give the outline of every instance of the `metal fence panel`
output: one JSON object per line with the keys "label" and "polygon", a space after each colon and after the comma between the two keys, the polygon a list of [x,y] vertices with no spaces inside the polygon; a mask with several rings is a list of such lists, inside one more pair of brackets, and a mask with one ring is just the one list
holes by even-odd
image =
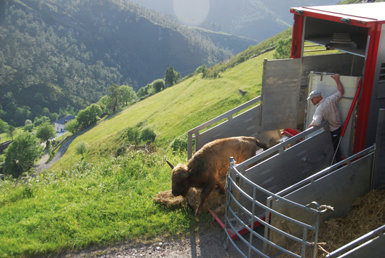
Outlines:
{"label": "metal fence panel", "polygon": [[205,144],[215,139],[223,138],[227,137],[236,136],[249,136],[254,134],[259,131],[260,106],[259,105],[241,114],[218,125],[200,134],[199,140],[196,144],[196,149],[198,150]]}
{"label": "metal fence panel", "polygon": [[[327,205],[333,207],[335,211],[322,213],[319,220],[321,222],[331,217],[337,217],[346,216],[351,209],[355,199],[369,192],[371,183],[371,174],[374,155],[371,153],[366,156],[332,172],[284,196],[285,198],[300,204],[305,205],[315,202],[321,205]],[[310,214],[304,212],[297,209],[293,209],[285,203],[278,200],[271,202],[272,208],[277,211],[286,215],[297,219],[306,223],[310,223],[314,222],[316,218]],[[298,226],[283,220],[275,216],[271,216],[271,224],[276,227],[280,228],[294,235],[301,235],[303,230]],[[273,232],[270,240],[276,243],[290,245],[289,241],[280,235]]]}
{"label": "metal fence panel", "polygon": [[265,60],[264,65],[262,85],[262,101],[263,105],[262,114],[262,127],[264,130],[268,130],[288,128],[297,128],[297,111],[299,99],[300,83],[300,71],[301,59],[285,59],[283,60],[270,60],[272,61]]}
{"label": "metal fence panel", "polygon": [[[246,178],[272,192],[276,193],[293,184],[330,165],[333,155],[333,148],[330,133],[328,130],[319,130],[317,134],[310,136],[299,143],[260,163],[246,170],[244,174]],[[250,194],[252,190],[247,184],[242,185],[242,181],[239,186]],[[262,194],[257,196],[257,200],[265,202],[266,196]],[[250,206],[245,203],[246,207]]]}

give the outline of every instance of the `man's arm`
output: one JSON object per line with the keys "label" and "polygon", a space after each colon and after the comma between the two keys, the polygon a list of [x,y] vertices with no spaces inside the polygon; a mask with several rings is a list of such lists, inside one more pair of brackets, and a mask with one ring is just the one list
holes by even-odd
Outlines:
{"label": "man's arm", "polygon": [[344,95],[344,88],[340,80],[340,76],[339,74],[335,74],[331,76],[336,82],[338,91],[342,94],[340,95]]}

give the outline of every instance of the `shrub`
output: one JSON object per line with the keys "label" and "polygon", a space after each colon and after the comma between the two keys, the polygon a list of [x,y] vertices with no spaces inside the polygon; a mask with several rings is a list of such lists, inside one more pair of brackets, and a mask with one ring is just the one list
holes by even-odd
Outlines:
{"label": "shrub", "polygon": [[138,144],[140,140],[140,136],[139,138],[140,132],[138,128],[128,127],[125,132],[125,136],[129,142],[135,144],[133,145],[138,145]]}
{"label": "shrub", "polygon": [[173,152],[180,152],[178,153],[186,152],[187,150],[188,139],[186,134],[181,136],[180,136],[174,139],[171,143],[169,147]]}
{"label": "shrub", "polygon": [[88,151],[88,146],[86,142],[82,141],[78,142],[75,146],[75,152],[80,155],[82,155],[82,158],[84,158],[84,154]]}
{"label": "shrub", "polygon": [[155,132],[151,129],[150,128],[146,128],[142,130],[140,136],[140,140],[146,143],[151,143],[155,141],[156,136]]}
{"label": "shrub", "polygon": [[29,133],[23,133],[18,135],[12,143],[8,148],[6,152],[5,164],[5,168],[4,170],[6,174],[10,174],[14,177],[19,177],[23,172],[27,171],[33,167],[35,161],[41,156],[42,152],[42,148],[39,143],[39,140],[33,134]]}

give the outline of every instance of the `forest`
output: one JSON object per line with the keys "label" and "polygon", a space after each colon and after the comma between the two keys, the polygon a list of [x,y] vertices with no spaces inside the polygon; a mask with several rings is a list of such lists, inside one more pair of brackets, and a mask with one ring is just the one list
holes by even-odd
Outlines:
{"label": "forest", "polygon": [[[36,117],[47,116],[53,121],[66,114],[76,114],[78,110],[98,101],[102,96],[107,94],[109,86],[113,84],[130,86],[137,90],[155,79],[162,78],[167,67],[172,66],[183,76],[191,73],[199,66],[204,64],[209,66],[225,59],[232,55],[230,49],[218,48],[207,35],[172,22],[157,14],[128,1],[106,0],[86,0],[82,1],[72,0],[22,0],[14,1],[6,0],[0,2],[0,119],[14,126],[24,125],[26,119],[34,120]],[[242,44],[245,49],[250,42],[243,39]],[[231,40],[232,44],[237,44],[236,40]],[[225,41],[229,41],[228,35]]]}

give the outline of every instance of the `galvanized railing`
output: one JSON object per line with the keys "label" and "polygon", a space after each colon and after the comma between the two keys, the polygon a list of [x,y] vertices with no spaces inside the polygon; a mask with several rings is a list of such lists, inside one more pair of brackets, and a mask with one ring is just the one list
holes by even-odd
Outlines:
{"label": "galvanized railing", "polygon": [[[385,225],[383,225],[370,232],[341,247],[325,256],[328,258],[337,257],[349,257],[349,255],[356,255],[353,257],[380,257],[378,256],[384,254],[381,250],[380,253],[375,254],[371,253],[374,252],[373,247],[367,246],[382,237],[382,240],[380,248],[383,248],[383,244],[385,237]],[[369,247],[369,251],[358,254],[355,253],[364,247]],[[369,242],[366,246],[365,244]]]}
{"label": "galvanized railing", "polygon": [[[260,162],[266,161],[274,156],[284,152],[304,138],[316,135],[323,135],[328,133],[327,127],[314,128],[314,127],[290,138],[286,141],[276,145],[261,153],[237,165],[230,165],[227,182],[227,192],[225,222],[226,232],[228,239],[243,256],[248,257],[255,255],[265,257],[269,257],[269,250],[286,254],[293,257],[304,257],[306,252],[311,252],[314,257],[317,251],[317,241],[319,221],[319,215],[324,211],[294,202],[268,190],[264,186],[250,180],[245,174],[246,168],[252,170]],[[312,222],[304,221],[288,216],[273,209],[270,204],[275,201],[279,201],[285,203],[294,209],[301,210],[312,218]],[[272,216],[289,222],[296,225],[302,229],[302,236],[291,234],[283,230],[268,222]],[[298,245],[301,250],[300,254],[294,252],[269,239],[266,228],[273,234],[279,234]],[[256,222],[265,227],[265,234],[263,235],[253,230],[253,228]],[[247,229],[250,233],[248,239],[244,238],[236,227],[240,226]],[[229,233],[234,232],[240,240],[247,248],[247,252],[238,246],[238,240],[236,243],[234,236]],[[312,236],[311,242],[307,237]],[[264,201],[260,197],[265,196]]]}
{"label": "galvanized railing", "polygon": [[[249,257],[256,255],[263,257],[270,257],[269,251],[271,246],[276,251],[294,257],[304,257],[308,248],[312,249],[313,257],[315,257],[317,252],[317,240],[319,224],[319,215],[322,211],[305,206],[291,201],[273,193],[267,190],[243,176],[234,165],[231,165],[229,171],[227,182],[227,188],[225,222],[225,231],[227,235],[227,241],[230,241],[242,256]],[[307,213],[312,213],[315,219],[313,223],[309,224],[287,216],[274,210],[256,199],[257,192],[261,192],[274,199],[283,202]],[[260,234],[254,230],[253,225],[257,222],[275,232],[299,244],[301,251],[301,255],[295,253],[270,240],[268,236]],[[271,216],[277,216],[282,219],[289,221],[303,228],[302,238],[288,233],[279,228],[272,225],[268,221]],[[247,199],[252,203],[251,211],[244,207],[238,200],[240,196]],[[241,225],[247,228],[250,234],[247,239],[238,232],[237,225]],[[252,188],[252,195],[250,195],[241,188],[238,183],[241,180]],[[236,233],[240,241],[247,247],[242,249],[230,234],[228,230]],[[256,207],[265,211],[265,215],[264,219],[255,214]],[[312,241],[308,241],[308,235],[315,236]],[[238,215],[240,210],[243,215],[243,219]]]}
{"label": "galvanized railing", "polygon": [[[195,150],[199,149],[206,143],[219,138],[234,136],[239,135],[251,135],[250,132],[257,132],[257,128],[259,124],[258,120],[259,120],[260,105],[253,107],[251,107],[261,101],[261,96],[259,96],[243,104],[208,121],[188,131],[188,158],[191,158],[193,154],[193,141],[195,138]],[[211,128],[210,127],[226,118],[227,120]],[[238,113],[247,108],[250,108],[243,113],[236,115]],[[250,127],[250,118],[254,123],[251,129]],[[248,123],[248,126],[242,126],[243,122]],[[231,127],[231,130],[226,130],[225,126]],[[231,126],[232,123],[237,123],[237,126]],[[204,130],[207,130],[202,133],[200,133]]]}
{"label": "galvanized railing", "polygon": [[[277,192],[268,191],[264,186],[252,181],[245,176],[246,167],[256,167],[255,162],[266,162],[266,158],[275,158],[270,155],[285,150],[281,148],[288,143],[292,144],[305,134],[310,136],[322,132],[323,128],[308,130],[297,136],[293,137],[287,142],[282,143],[238,165],[230,164],[227,182],[226,195],[225,230],[227,236],[226,245],[230,241],[242,256],[247,257],[257,256],[266,257],[281,255],[293,257],[316,257],[318,239],[319,225],[326,217],[330,217],[331,213],[324,213],[329,209],[313,201],[318,193],[311,190],[313,196],[307,197],[307,193],[302,191],[301,203],[290,193],[299,193],[303,187],[309,187],[329,175],[334,177],[340,172],[348,182],[345,187],[357,188],[357,182],[353,182],[349,175],[357,179],[362,186],[361,193],[354,193],[359,197],[363,191],[370,189],[370,180],[362,180],[361,174],[365,174],[367,179],[371,177],[375,149],[374,145],[348,158],[322,170]],[[359,244],[377,236],[384,238],[385,225],[348,244],[342,248],[330,253],[330,257],[336,257],[349,251]],[[336,199],[333,193],[327,193],[317,192],[325,198],[329,195],[331,201],[336,201],[335,210],[332,214],[340,214],[341,209],[346,210]],[[237,229],[238,224],[245,228],[250,234],[246,237],[242,236]],[[255,221],[264,226],[264,235],[254,229]],[[261,193],[265,194],[265,199],[261,198]],[[350,203],[354,198],[347,198]],[[232,234],[236,234],[238,241]]]}

